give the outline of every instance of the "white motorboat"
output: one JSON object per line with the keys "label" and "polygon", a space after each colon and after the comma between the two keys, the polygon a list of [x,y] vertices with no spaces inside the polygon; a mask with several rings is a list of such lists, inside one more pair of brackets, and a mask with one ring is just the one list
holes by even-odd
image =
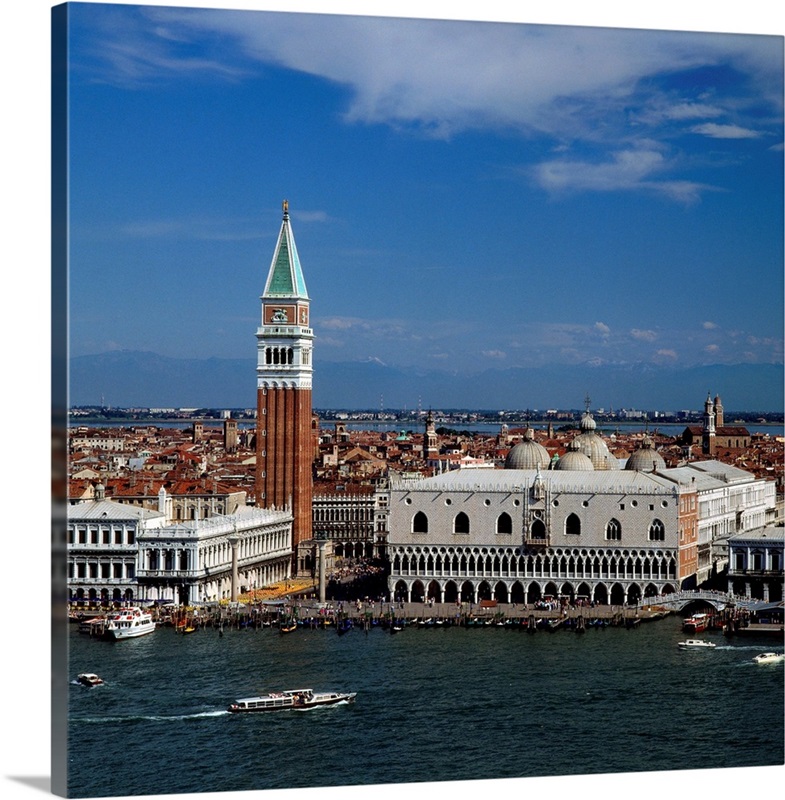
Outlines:
{"label": "white motorboat", "polygon": [[110,613],[106,620],[105,635],[109,638],[116,640],[134,638],[154,632],[156,626],[151,614],[136,607],[125,607]]}
{"label": "white motorboat", "polygon": [[330,705],[353,702],[357,693],[340,693],[336,692],[316,693],[311,689],[298,689],[272,693],[262,696],[239,699],[229,706],[228,711],[233,713],[250,712],[267,712],[283,710],[309,710],[317,706]]}
{"label": "white motorboat", "polygon": [[766,652],[755,656],[753,660],[757,663],[762,664],[769,663],[773,663],[785,660],[785,653]]}
{"label": "white motorboat", "polygon": [[714,643],[702,640],[694,639],[688,639],[677,644],[680,649],[698,649],[713,648],[717,646]]}

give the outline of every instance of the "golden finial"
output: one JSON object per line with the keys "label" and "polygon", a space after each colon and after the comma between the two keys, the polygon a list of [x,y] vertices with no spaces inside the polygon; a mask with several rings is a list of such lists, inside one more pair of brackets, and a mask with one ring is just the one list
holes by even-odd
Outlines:
{"label": "golden finial", "polygon": [[288,215],[288,200],[284,199],[283,202],[282,207],[283,205],[283,211],[284,215]]}

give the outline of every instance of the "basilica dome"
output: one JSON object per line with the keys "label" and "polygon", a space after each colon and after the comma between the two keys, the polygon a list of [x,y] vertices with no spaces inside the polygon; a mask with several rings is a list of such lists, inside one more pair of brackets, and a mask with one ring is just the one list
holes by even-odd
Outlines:
{"label": "basilica dome", "polygon": [[506,458],[504,469],[535,469],[539,467],[546,470],[550,462],[550,456],[547,449],[534,440],[534,431],[529,427],[524,434],[523,441],[512,447]]}
{"label": "basilica dome", "polygon": [[555,468],[558,470],[581,471],[593,471],[595,468],[591,460],[585,453],[581,451],[575,440],[572,441],[568,450],[558,461]]}
{"label": "basilica dome", "polygon": [[625,469],[644,472],[653,472],[665,468],[666,464],[663,458],[654,448],[652,440],[648,436],[644,436],[640,448],[633,453],[627,460]]}
{"label": "basilica dome", "polygon": [[595,432],[596,424],[591,414],[587,411],[582,415],[580,426],[581,432],[572,442],[577,444],[577,449],[589,458],[595,470],[619,470],[618,460],[611,454],[603,438]]}

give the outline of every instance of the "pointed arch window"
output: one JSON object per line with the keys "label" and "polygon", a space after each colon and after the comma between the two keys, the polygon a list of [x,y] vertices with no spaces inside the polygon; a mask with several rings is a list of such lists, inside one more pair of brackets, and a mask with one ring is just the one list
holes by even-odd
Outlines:
{"label": "pointed arch window", "polygon": [[665,527],[662,521],[658,519],[654,519],[649,528],[648,537],[650,541],[665,541]]}
{"label": "pointed arch window", "polygon": [[565,522],[565,534],[570,535],[581,535],[581,523],[580,519],[576,514],[572,513],[567,518]]}
{"label": "pointed arch window", "polygon": [[504,512],[497,518],[496,530],[497,534],[512,534],[512,518],[508,513]]}
{"label": "pointed arch window", "polygon": [[415,533],[428,533],[428,520],[427,516],[424,512],[420,511],[416,513],[413,519],[412,532]]}
{"label": "pointed arch window", "polygon": [[470,531],[470,524],[468,515],[464,512],[460,512],[454,519],[454,533],[459,534],[468,534]]}
{"label": "pointed arch window", "polygon": [[620,522],[613,517],[608,523],[606,527],[606,540],[615,541],[621,540],[621,535],[622,531]]}
{"label": "pointed arch window", "polygon": [[531,539],[546,539],[546,530],[544,522],[540,519],[535,519],[532,523],[530,531]]}

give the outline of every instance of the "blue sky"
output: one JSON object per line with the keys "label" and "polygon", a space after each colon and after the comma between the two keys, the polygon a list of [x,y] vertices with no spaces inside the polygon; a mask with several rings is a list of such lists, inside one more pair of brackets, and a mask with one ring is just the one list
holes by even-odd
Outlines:
{"label": "blue sky", "polygon": [[71,354],[82,355],[116,349],[149,350],[176,357],[239,357],[253,354],[261,291],[279,226],[281,200],[287,197],[311,299],[318,361],[377,360],[389,365],[465,370],[560,363],[732,364],[782,363],[783,221],[782,37],[215,10],[75,4],[72,17],[71,110]]}

